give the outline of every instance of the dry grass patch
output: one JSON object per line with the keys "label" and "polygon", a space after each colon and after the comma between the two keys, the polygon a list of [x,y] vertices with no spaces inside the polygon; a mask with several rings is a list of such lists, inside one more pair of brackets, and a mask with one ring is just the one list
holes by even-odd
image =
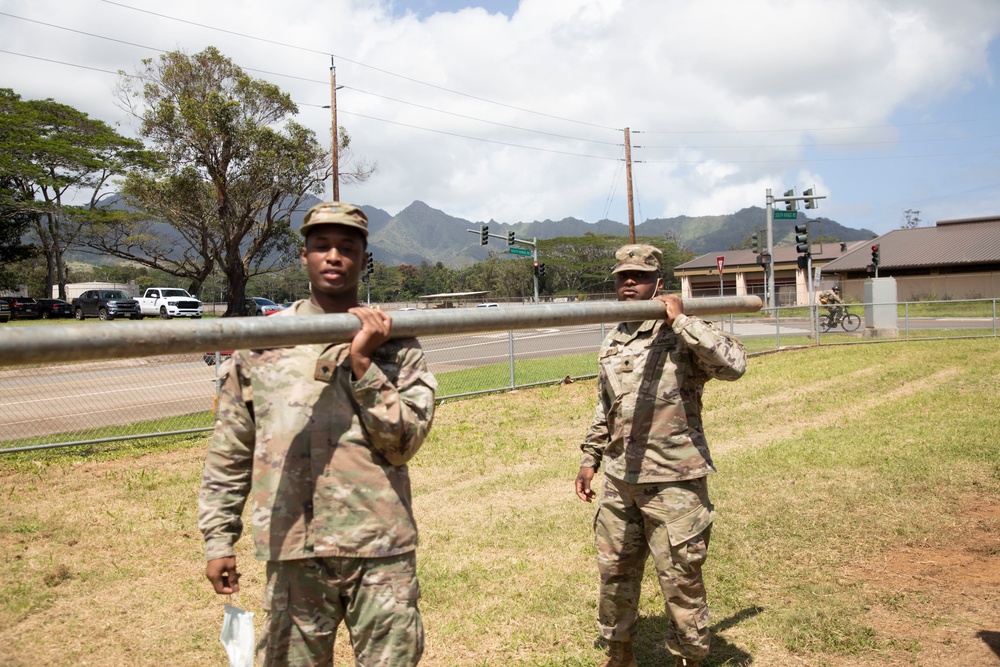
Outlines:
{"label": "dry grass patch", "polygon": [[[707,428],[721,473],[710,481],[719,514],[707,569],[715,635],[708,667],[744,665],[858,667],[880,665],[993,666],[999,660],[987,643],[1000,628],[996,573],[1000,571],[997,508],[1000,504],[1000,345],[990,339],[794,351],[755,359],[743,381],[709,384],[705,397]],[[427,641],[424,666],[532,665],[583,667],[597,664],[603,651],[595,645],[597,577],[590,525],[593,510],[572,494],[581,442],[593,413],[597,383],[587,381],[445,403],[440,406],[434,430],[411,469],[422,544],[418,553]],[[35,452],[36,464],[0,459],[0,493],[6,509],[0,517],[0,663],[7,665],[226,665],[218,639],[223,603],[205,583],[195,504],[204,453],[204,438],[197,446],[103,460]],[[650,572],[641,601],[639,665],[666,664],[662,599]],[[263,575],[245,539],[238,546],[245,573],[236,603],[258,613]],[[336,664],[352,664],[343,630]]]}

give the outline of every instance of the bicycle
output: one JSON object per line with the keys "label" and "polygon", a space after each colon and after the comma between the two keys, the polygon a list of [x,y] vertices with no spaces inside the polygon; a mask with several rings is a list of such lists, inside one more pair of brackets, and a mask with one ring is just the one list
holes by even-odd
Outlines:
{"label": "bicycle", "polygon": [[861,321],[859,316],[848,311],[846,307],[841,307],[836,317],[832,313],[819,318],[819,325],[821,333],[826,333],[835,328],[839,325],[845,332],[852,332],[856,330],[860,327]]}

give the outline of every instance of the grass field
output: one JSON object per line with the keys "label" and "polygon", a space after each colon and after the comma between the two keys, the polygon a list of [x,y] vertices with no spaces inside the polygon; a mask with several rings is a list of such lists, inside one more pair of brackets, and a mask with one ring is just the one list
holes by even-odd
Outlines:
{"label": "grass field", "polygon": [[[858,667],[872,665],[996,666],[1000,661],[1000,346],[994,338],[886,345],[828,346],[757,356],[739,383],[710,383],[705,394],[706,426],[719,470],[710,483],[718,512],[707,569],[714,635],[709,667],[745,665]],[[595,380],[448,402],[438,408],[434,432],[411,466],[422,545],[418,553],[427,641],[424,666],[530,665],[580,667],[599,664],[602,648],[595,646],[597,577],[590,525],[592,509],[572,493],[581,439],[593,414]],[[194,508],[206,438],[196,436],[144,443],[95,455],[56,450],[0,458],[0,657],[4,666],[67,665],[227,665],[218,637],[224,602],[205,583]],[[667,664],[662,603],[652,572],[646,574],[638,650],[639,666]],[[238,547],[245,574],[235,603],[258,613],[263,572],[244,540]],[[352,664],[341,636],[337,664]]]}

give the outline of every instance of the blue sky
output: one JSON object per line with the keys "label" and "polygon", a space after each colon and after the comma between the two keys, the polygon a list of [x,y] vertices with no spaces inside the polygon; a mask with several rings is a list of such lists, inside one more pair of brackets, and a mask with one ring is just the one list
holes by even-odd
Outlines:
{"label": "blue sky", "polygon": [[270,0],[175,0],[170,4],[145,0],[0,0],[0,83],[27,98],[53,97],[134,134],[136,123],[113,95],[118,71],[134,72],[140,60],[174,48],[194,53],[212,44],[252,74],[280,85],[300,105],[298,120],[329,142],[329,56],[337,62],[339,121],[352,136],[354,157],[377,163],[378,171],[367,183],[342,185],[340,198],[395,213],[416,199],[472,222],[576,218],[627,221],[623,128],[631,131],[636,218],[721,214],[764,204],[765,192],[813,187],[826,196],[817,212],[846,225],[884,233],[901,225],[905,209],[919,210],[924,225],[943,219],[1000,214],[1000,3],[995,0],[703,0],[451,0],[285,0],[279,8]]}

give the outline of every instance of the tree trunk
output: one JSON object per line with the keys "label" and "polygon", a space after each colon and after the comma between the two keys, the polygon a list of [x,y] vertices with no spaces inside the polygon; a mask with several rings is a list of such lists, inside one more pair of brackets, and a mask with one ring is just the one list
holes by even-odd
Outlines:
{"label": "tree trunk", "polygon": [[249,277],[247,270],[239,256],[233,261],[223,263],[224,271],[227,278],[227,309],[223,317],[241,316],[247,314],[244,305],[246,294],[246,287]]}

